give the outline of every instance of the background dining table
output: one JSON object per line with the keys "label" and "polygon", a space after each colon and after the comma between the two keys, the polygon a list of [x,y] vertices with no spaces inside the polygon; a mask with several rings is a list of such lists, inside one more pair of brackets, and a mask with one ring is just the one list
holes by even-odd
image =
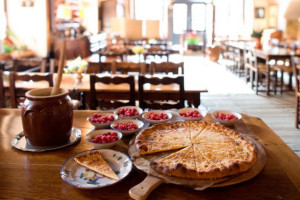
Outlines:
{"label": "background dining table", "polygon": [[286,48],[278,47],[267,47],[265,48],[259,49],[255,49],[255,53],[256,57],[265,61],[267,68],[267,80],[266,91],[268,96],[270,92],[270,79],[271,65],[271,61],[275,64],[279,61],[284,61],[288,60],[291,68],[291,58],[294,56],[300,56],[300,54],[298,51],[294,51],[290,49]]}
{"label": "background dining table", "polygon": [[[61,88],[67,89],[71,92],[79,93],[82,92],[84,93],[85,102],[89,105],[90,89],[90,85],[89,74],[84,74],[81,83],[76,82],[75,74],[63,74],[61,84]],[[115,85],[111,84],[107,85],[105,84],[97,83],[96,87],[97,95],[101,95],[100,99],[101,98],[110,99],[114,99],[121,100],[128,99],[129,91],[129,86],[125,84]],[[166,95],[171,100],[179,100],[179,86],[175,84],[172,85],[152,85],[144,86],[144,90],[148,97],[151,97],[151,95],[161,96],[164,100]],[[189,105],[192,105],[196,107],[200,106],[201,100],[201,93],[208,92],[208,90],[197,85],[191,84],[193,85],[185,85],[185,99],[188,101]],[[27,82],[20,81],[16,81],[16,88],[22,88],[31,89],[48,87],[48,83],[46,81],[34,82],[31,81]],[[8,77],[9,72],[4,72],[4,89],[5,87],[8,93],[9,84]],[[135,76],[135,83],[136,97],[138,100],[138,77],[137,73],[132,75]],[[101,76],[120,76],[124,77],[128,75],[122,74],[116,74],[102,73],[96,75]],[[157,77],[163,77],[167,75],[157,75]],[[54,74],[54,80],[56,80],[57,74]],[[40,73],[30,73],[33,74],[43,74],[45,73]]]}
{"label": "background dining table", "polygon": [[[76,188],[63,181],[60,175],[60,169],[65,161],[72,156],[93,148],[84,140],[84,136],[94,127],[85,119],[96,111],[86,110],[83,111],[75,110],[74,115],[73,127],[79,128],[82,132],[81,140],[73,145],[64,148],[51,151],[41,152],[25,152],[12,147],[11,142],[16,135],[22,132],[22,126],[20,113],[20,109],[0,109],[0,198],[9,199],[129,199],[128,191],[143,180],[146,174],[134,168],[127,178],[118,183],[108,187],[91,190]],[[299,199],[300,195],[300,158],[260,119],[256,117],[243,114],[242,121],[235,123],[232,128],[238,131],[242,130],[258,140],[262,145],[266,153],[266,164],[263,170],[255,177],[244,182],[224,187],[208,188],[202,191],[197,191],[181,185],[167,184],[162,184],[149,195],[148,199]],[[132,136],[125,136],[119,145],[112,148],[127,153],[128,143]],[[208,114],[204,120],[208,122],[212,122],[212,118]]]}

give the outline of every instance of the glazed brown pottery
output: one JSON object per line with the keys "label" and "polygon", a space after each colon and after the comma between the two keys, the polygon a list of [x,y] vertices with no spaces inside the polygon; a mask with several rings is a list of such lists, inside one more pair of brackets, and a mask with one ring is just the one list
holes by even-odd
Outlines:
{"label": "glazed brown pottery", "polygon": [[67,90],[60,89],[57,95],[50,96],[52,88],[46,88],[42,89],[37,89],[26,92],[25,96],[26,98],[23,105],[21,109],[21,114],[24,134],[27,140],[32,146],[41,147],[61,145],[68,142],[71,134],[73,118],[73,106]]}

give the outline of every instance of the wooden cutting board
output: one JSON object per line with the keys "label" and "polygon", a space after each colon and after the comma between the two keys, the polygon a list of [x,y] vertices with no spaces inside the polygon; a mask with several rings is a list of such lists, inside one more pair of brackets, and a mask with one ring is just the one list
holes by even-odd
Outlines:
{"label": "wooden cutting board", "polygon": [[258,158],[256,164],[252,168],[245,172],[237,175],[224,178],[220,179],[208,180],[204,180],[183,178],[173,177],[162,174],[155,171],[150,168],[150,162],[166,156],[174,152],[175,151],[164,152],[146,155],[140,155],[137,150],[134,144],[135,137],[132,138],[129,144],[128,152],[136,168],[148,174],[148,176],[140,183],[129,190],[129,194],[131,198],[139,200],[146,199],[151,192],[156,188],[163,183],[170,183],[183,186],[190,187],[196,190],[203,190],[209,187],[222,187],[231,185],[243,182],[253,178],[262,171],[265,165],[266,161],[266,154],[261,144],[255,137],[248,127],[241,121],[234,124],[234,127],[229,127],[240,133],[246,138],[251,141],[256,146],[258,154]]}

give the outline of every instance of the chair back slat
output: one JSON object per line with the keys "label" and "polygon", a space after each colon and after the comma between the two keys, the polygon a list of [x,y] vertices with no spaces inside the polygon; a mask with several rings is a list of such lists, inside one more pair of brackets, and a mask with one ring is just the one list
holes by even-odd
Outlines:
{"label": "chair back slat", "polygon": [[[138,80],[139,84],[139,106],[143,109],[147,108],[152,109],[169,109],[176,108],[178,109],[184,107],[184,77],[182,76],[178,76],[173,78],[171,77],[165,77],[161,78],[155,77],[150,77],[150,78],[140,75]],[[179,101],[172,101],[166,96],[163,97],[164,99],[159,98],[158,95],[147,95],[144,90],[144,84],[148,84],[147,83],[154,85],[162,84],[163,85],[178,84],[179,88],[178,93],[178,97]]]}
{"label": "chair back slat", "polygon": [[257,66],[257,61],[256,56],[254,50],[249,48],[245,48],[244,51],[244,60],[245,68],[256,68]]}
{"label": "chair back slat", "polygon": [[136,72],[140,74],[145,74],[146,72],[146,68],[145,63],[141,63],[125,62],[118,62],[114,61],[111,66],[111,73],[116,74],[118,72],[122,74],[128,74],[130,72]]}
{"label": "chair back slat", "polygon": [[46,71],[46,67],[47,63],[46,58],[22,58],[18,59],[13,59],[13,67],[12,71],[16,72],[20,71],[31,72],[44,72]]}
{"label": "chair back slat", "polygon": [[[98,106],[102,109],[106,109],[115,108],[123,106],[129,106],[127,105],[135,106],[135,85],[134,78],[133,76],[121,77],[113,77],[107,76],[101,77],[94,75],[96,74],[91,74],[90,77],[90,100],[91,98],[90,105],[90,109],[96,110]],[[111,84],[119,85],[120,84],[128,84],[130,89],[129,94],[129,99],[124,99],[129,101],[127,102],[123,102],[119,100],[125,100],[123,99],[117,99],[118,97],[117,93],[114,101],[114,99],[110,100],[98,98],[96,86],[96,83]]]}
{"label": "chair back slat", "polygon": [[150,74],[159,73],[163,73],[167,74],[170,73],[175,74],[179,74],[179,72],[181,72],[180,74],[184,74],[184,64],[183,62],[177,63],[169,62],[165,62],[159,63],[151,62],[150,67]]}
{"label": "chair back slat", "polygon": [[9,89],[11,101],[11,104],[12,108],[17,108],[18,106],[19,98],[21,97],[25,97],[25,93],[30,89],[19,87],[17,89],[16,85],[16,81],[31,81],[35,82],[42,81],[47,81],[49,85],[49,87],[53,87],[53,75],[52,73],[48,73],[43,75],[39,74],[19,74],[15,72],[10,72],[9,77]]}

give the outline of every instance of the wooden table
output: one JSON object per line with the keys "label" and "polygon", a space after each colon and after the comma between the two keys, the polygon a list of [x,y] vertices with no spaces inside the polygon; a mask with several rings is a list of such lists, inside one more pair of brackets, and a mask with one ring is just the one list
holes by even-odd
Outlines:
{"label": "wooden table", "polygon": [[[112,85],[98,84],[96,88],[99,96],[104,99],[128,99],[129,93],[129,87],[126,85]],[[61,87],[70,90],[68,91],[85,92],[86,102],[89,103],[90,89],[89,74],[84,74],[83,78],[81,83],[77,84],[74,78],[74,74],[63,74],[62,82],[61,83]],[[154,95],[163,100],[166,99],[175,100],[179,99],[178,91],[179,89],[178,85],[158,85],[154,86],[144,87],[144,90],[149,98]],[[201,103],[200,98],[201,92],[209,92],[205,89],[201,88],[197,85],[191,85],[189,86],[185,85],[185,98],[189,103],[191,105],[198,107]],[[45,82],[16,82],[16,87],[25,87],[29,89],[48,87]],[[9,73],[5,72],[4,85],[5,89],[9,87],[9,84],[7,80],[8,74]],[[136,83],[135,82],[136,95],[137,100],[138,98],[138,77],[139,76],[135,75]],[[99,76],[116,76],[106,73],[102,74],[99,74]],[[126,75],[116,75],[119,76],[128,76]],[[56,76],[54,73],[54,80]],[[162,77],[163,75],[159,76]]]}
{"label": "wooden table", "polygon": [[265,61],[267,68],[267,91],[266,91],[268,96],[270,92],[270,73],[271,65],[270,61],[273,60],[276,62],[279,60],[284,60],[289,59],[289,63],[291,63],[291,57],[294,56],[300,56],[300,54],[296,54],[296,52],[286,48],[273,47],[269,47],[269,48],[258,49],[254,49],[256,57],[261,59],[265,60]]}
{"label": "wooden table", "polygon": [[[78,143],[63,149],[41,153],[33,153],[20,151],[12,147],[10,143],[14,136],[22,131],[20,112],[18,109],[0,109],[0,193],[1,198],[10,199],[129,199],[128,190],[142,181],[146,175],[134,168],[127,178],[115,185],[105,188],[92,190],[78,189],[69,185],[60,178],[60,169],[65,160],[78,153],[92,148],[84,139],[85,134],[93,128],[86,120],[86,117],[95,111],[74,111],[74,119],[73,126],[81,129],[82,133],[81,141]],[[261,119],[243,114],[243,121],[233,127],[237,129],[242,126],[246,126],[259,140],[265,149],[267,157],[267,162],[263,171],[254,178],[245,182],[235,185],[219,188],[209,188],[203,191],[196,191],[186,187],[169,184],[163,184],[156,189],[150,194],[149,199],[259,199],[299,199],[300,195],[300,159]],[[131,137],[124,137],[120,145],[113,148],[127,153],[127,144]],[[210,117],[206,117],[205,121],[210,121]]]}

